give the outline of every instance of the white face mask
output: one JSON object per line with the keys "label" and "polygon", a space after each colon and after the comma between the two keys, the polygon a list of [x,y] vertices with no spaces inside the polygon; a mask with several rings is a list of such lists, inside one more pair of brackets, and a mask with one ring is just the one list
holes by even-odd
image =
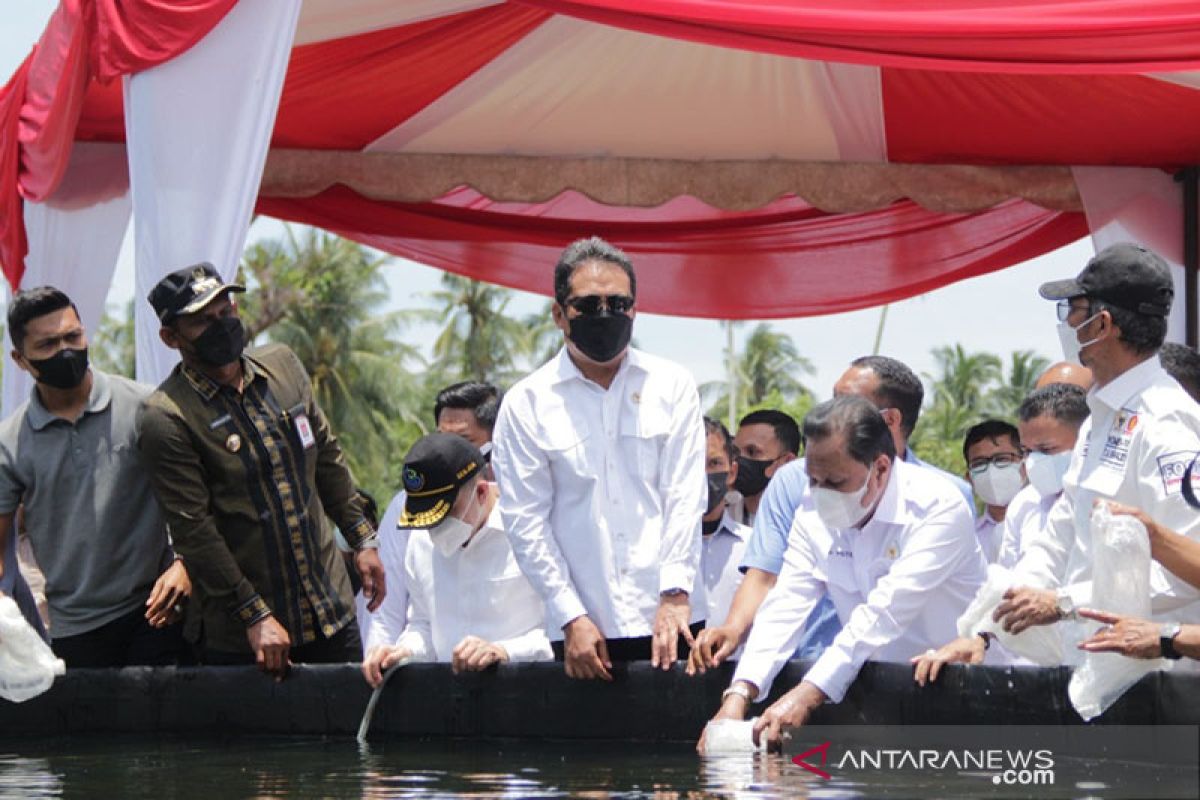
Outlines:
{"label": "white face mask", "polygon": [[[441,522],[428,530],[434,544],[442,555],[448,558],[459,552],[475,532],[475,525],[447,514]],[[464,517],[469,517],[476,499],[475,491],[472,491],[472,496],[464,513]]]}
{"label": "white face mask", "polygon": [[1100,311],[1084,320],[1079,326],[1072,326],[1066,321],[1058,322],[1057,331],[1062,348],[1065,361],[1073,364],[1082,366],[1080,355],[1082,349],[1098,341],[1099,337],[1080,343],[1077,334],[1078,330],[1087,325],[1098,316]]}
{"label": "white face mask", "polygon": [[975,493],[989,506],[1007,506],[1024,485],[1019,462],[1006,466],[1001,466],[993,463],[988,465],[982,474],[971,474],[972,480]]}
{"label": "white face mask", "polygon": [[1063,488],[1063,478],[1068,468],[1072,454],[1071,449],[1055,454],[1047,454],[1035,451],[1029,453],[1025,460],[1026,472],[1030,483],[1042,497],[1048,497],[1059,494]]}
{"label": "white face mask", "polygon": [[863,506],[862,501],[866,494],[872,473],[868,472],[867,478],[859,489],[849,492],[844,492],[822,487],[813,487],[812,492],[817,513],[823,523],[830,529],[841,530],[851,528],[867,515],[868,509]]}

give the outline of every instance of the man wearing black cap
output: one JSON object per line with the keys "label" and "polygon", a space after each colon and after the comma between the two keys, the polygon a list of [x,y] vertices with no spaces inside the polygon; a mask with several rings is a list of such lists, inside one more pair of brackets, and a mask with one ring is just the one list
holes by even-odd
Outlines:
{"label": "man wearing black cap", "polygon": [[[1086,397],[1092,414],[1083,424],[1063,484],[1063,496],[1050,513],[1042,534],[1033,536],[1014,570],[1034,585],[1010,589],[994,614],[1010,633],[1075,617],[1079,606],[1102,602],[1107,587],[1096,585],[1093,599],[1091,513],[1097,500],[1112,500],[1144,509],[1154,520],[1194,537],[1200,537],[1200,519],[1181,496],[1182,473],[1200,447],[1200,409],[1160,365],[1157,353],[1165,338],[1174,289],[1170,270],[1160,257],[1139,245],[1117,244],[1099,252],[1076,278],[1042,284],[1040,295],[1058,302],[1059,332],[1068,361],[1080,362],[1092,371],[1096,384]],[[1161,622],[1168,618],[1200,622],[1198,592],[1154,563],[1151,568],[1152,607]]]}
{"label": "man wearing black cap", "polygon": [[170,273],[154,287],[148,298],[160,320],[162,342],[180,352],[181,362],[147,401],[141,421],[140,447],[178,549],[193,576],[198,613],[189,620],[189,635],[198,640],[205,661],[216,664],[253,663],[282,680],[290,661],[353,662],[362,655],[350,582],[325,515],[333,519],[352,548],[371,608],[377,607],[385,593],[383,570],[376,552],[377,540],[337,441],[314,398],[311,381],[294,353],[278,344],[243,353],[245,334],[231,295],[244,287],[224,283],[211,264],[200,264]]}
{"label": "man wearing black cap", "polygon": [[384,670],[401,660],[450,662],[455,672],[483,670],[495,663],[550,660],[553,656],[545,631],[543,603],[517,565],[500,520],[497,485],[484,480],[485,459],[477,448],[462,437],[448,433],[434,433],[418,439],[406,457],[402,477],[407,499],[397,527],[411,532],[404,558],[405,581],[412,607],[406,626],[394,643],[372,648],[364,660],[363,673],[369,683],[379,685]]}

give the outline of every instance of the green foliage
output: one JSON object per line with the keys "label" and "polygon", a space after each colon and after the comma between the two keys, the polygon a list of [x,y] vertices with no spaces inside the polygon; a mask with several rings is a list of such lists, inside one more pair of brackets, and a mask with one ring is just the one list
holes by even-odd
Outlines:
{"label": "green foliage", "polygon": [[122,314],[114,313],[113,308],[106,309],[96,332],[89,342],[89,357],[98,368],[106,372],[131,378],[135,378],[136,344],[134,328],[135,310],[134,302],[131,298],[126,305]]}
{"label": "green foliage", "polygon": [[[805,411],[812,405],[812,393],[800,380],[798,376],[815,374],[815,370],[811,362],[799,353],[794,342],[789,335],[773,330],[768,323],[759,323],[748,338],[742,351],[735,356],[735,372],[736,376],[735,399],[736,414],[739,418],[752,410],[763,408],[776,408],[787,411],[786,406],[804,407]],[[727,381],[711,381],[700,387],[702,397],[709,403],[709,415],[722,420],[732,429],[737,420],[729,420],[729,386]]]}

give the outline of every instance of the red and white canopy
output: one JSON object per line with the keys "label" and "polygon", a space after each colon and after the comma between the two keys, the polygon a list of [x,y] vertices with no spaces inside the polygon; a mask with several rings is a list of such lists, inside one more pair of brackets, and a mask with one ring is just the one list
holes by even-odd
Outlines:
{"label": "red and white canopy", "polygon": [[[1081,237],[1088,229],[1074,167],[1090,165],[1174,168],[1200,161],[1200,3],[1183,0],[679,0],[303,0],[256,206],[261,213],[320,226],[381,249],[461,274],[549,294],[551,265],[566,242],[596,232],[630,251],[639,269],[639,306],[648,311],[723,318],[758,318],[832,313],[887,302],[1019,262]],[[0,94],[0,263],[14,287],[21,281],[24,249],[20,202],[52,199],[75,141],[124,142],[127,128],[120,77],[167,62],[200,41],[235,6],[234,0],[64,0],[35,52]]]}

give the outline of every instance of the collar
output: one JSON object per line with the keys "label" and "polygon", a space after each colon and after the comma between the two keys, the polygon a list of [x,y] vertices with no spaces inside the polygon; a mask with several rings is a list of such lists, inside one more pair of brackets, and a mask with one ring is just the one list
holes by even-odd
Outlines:
{"label": "collar", "polygon": [[[221,384],[181,361],[180,365],[182,374],[195,391],[207,402],[212,400],[221,388]],[[241,357],[241,364],[243,369],[244,385],[248,385],[258,378],[262,371],[256,369],[254,360],[244,353]]]}
{"label": "collar", "polygon": [[902,470],[906,469],[898,459],[892,461],[892,466],[883,495],[871,519],[864,528],[876,522],[881,522],[887,524],[898,524],[905,522],[905,511],[899,497],[899,483],[902,479]]}
{"label": "collar", "polygon": [[[570,358],[568,349],[564,344],[556,357],[552,385],[573,380],[577,380],[592,384]],[[614,379],[614,384],[630,369],[646,370],[644,356],[637,350],[629,346]]]}
{"label": "collar", "polygon": [[925,466],[924,462],[917,457],[912,447],[906,444],[905,453],[904,457],[901,460],[907,463],[919,466]]}
{"label": "collar", "polygon": [[730,515],[728,504],[723,512],[719,525],[712,535],[714,537],[722,533],[726,533],[743,542],[746,537],[741,531],[748,526],[743,526],[737,523]]}
{"label": "collar", "polygon": [[1129,399],[1146,387],[1168,376],[1157,357],[1153,356],[1123,373],[1105,386],[1092,389],[1086,398],[1094,416],[1097,412],[1097,406],[1110,411],[1116,411],[1123,407]]}
{"label": "collar", "polygon": [[[80,419],[87,414],[100,413],[109,407],[112,395],[110,381],[106,374],[92,367],[90,371],[92,376],[92,384],[87,403],[80,415]],[[31,427],[37,431],[42,430],[55,421],[66,421],[59,417],[54,415],[47,410],[41,400],[35,385],[31,390],[31,395],[26,417]]]}
{"label": "collar", "polygon": [[985,507],[984,513],[975,520],[975,527],[977,531],[981,531],[989,527],[993,527],[1002,524],[1002,522],[993,518],[989,509]]}

